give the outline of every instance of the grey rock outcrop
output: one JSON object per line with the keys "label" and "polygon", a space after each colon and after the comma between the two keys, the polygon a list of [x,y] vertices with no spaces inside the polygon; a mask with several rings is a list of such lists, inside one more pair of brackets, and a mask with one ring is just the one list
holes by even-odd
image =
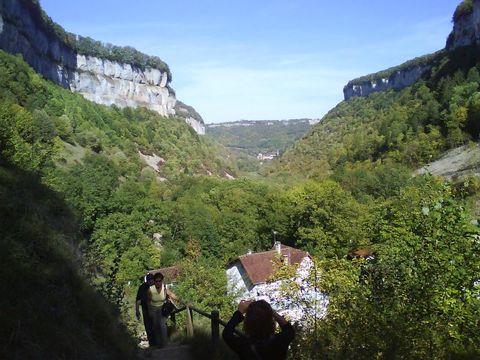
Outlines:
{"label": "grey rock outcrop", "polygon": [[0,3],[0,21],[1,25],[0,38],[0,49],[12,54],[21,54],[26,62],[46,78],[66,88],[73,78],[73,73],[76,67],[76,54],[68,46],[49,34],[48,30],[39,25],[26,6],[22,1],[8,0],[2,0]]}
{"label": "grey rock outcrop", "polygon": [[442,157],[426,165],[422,168],[415,171],[414,175],[429,173],[437,176],[441,176],[449,180],[456,178],[462,178],[470,176],[480,177],[480,143],[473,143],[467,146],[466,145],[450,150],[442,155]]}
{"label": "grey rock outcrop", "polygon": [[73,80],[69,84],[70,89],[79,93],[89,100],[106,105],[115,105],[121,107],[145,107],[155,111],[163,115],[171,115],[175,114],[174,108],[176,100],[167,87],[167,73],[159,70],[149,68],[144,71],[129,64],[123,64],[93,57],[82,55],[77,55],[77,65]]}
{"label": "grey rock outcrop", "polygon": [[200,135],[205,135],[205,124],[202,122],[192,117],[188,117],[184,120]]}
{"label": "grey rock outcrop", "polygon": [[447,43],[447,49],[451,50],[455,49],[459,47],[466,46],[477,45],[480,41],[480,0],[473,0],[473,6],[471,12],[455,20],[454,25],[453,31],[449,36]]}
{"label": "grey rock outcrop", "polygon": [[401,70],[396,71],[388,77],[384,77],[374,78],[360,82],[354,80],[348,83],[343,89],[344,95],[344,99],[347,100],[352,97],[357,96],[367,96],[374,92],[386,91],[392,89],[399,90],[409,86],[416,82],[424,73],[431,69],[431,65],[425,64],[427,65],[417,65]]}

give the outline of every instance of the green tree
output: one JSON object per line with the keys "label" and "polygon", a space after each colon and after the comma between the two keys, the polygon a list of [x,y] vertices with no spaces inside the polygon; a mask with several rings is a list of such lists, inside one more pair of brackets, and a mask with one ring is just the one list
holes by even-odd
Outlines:
{"label": "green tree", "polygon": [[357,203],[350,194],[341,188],[337,183],[330,181],[319,183],[311,181],[293,188],[288,193],[290,207],[288,211],[291,235],[295,240],[295,245],[326,258],[337,256],[343,257],[352,249],[368,242],[368,235],[364,228],[364,218],[362,218],[362,206]]}

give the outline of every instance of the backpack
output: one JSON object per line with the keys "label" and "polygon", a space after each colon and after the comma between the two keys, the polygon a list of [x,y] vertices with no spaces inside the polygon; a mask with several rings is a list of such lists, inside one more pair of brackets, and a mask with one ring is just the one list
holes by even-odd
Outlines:
{"label": "backpack", "polygon": [[162,316],[167,317],[171,315],[176,309],[175,305],[170,300],[165,287],[165,291],[166,299],[162,306],[161,312]]}

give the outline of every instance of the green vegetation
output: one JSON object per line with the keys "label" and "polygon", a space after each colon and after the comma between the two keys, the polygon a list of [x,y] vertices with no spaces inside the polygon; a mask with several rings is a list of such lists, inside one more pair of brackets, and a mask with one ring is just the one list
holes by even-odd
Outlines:
{"label": "green vegetation", "polygon": [[287,150],[278,163],[269,171],[274,174],[300,173],[307,177],[323,179],[335,173],[338,179],[340,173],[347,173],[363,164],[367,168],[373,168],[372,164],[401,164],[409,168],[414,169],[434,159],[447,149],[464,144],[471,140],[477,141],[480,135],[476,106],[480,81],[476,50],[466,49],[437,60],[434,64],[430,76],[401,91],[391,91],[373,94],[368,97],[357,97],[341,103],[327,114],[303,139]]}
{"label": "green vegetation", "polygon": [[452,195],[452,188],[428,178],[422,178],[411,182],[402,191],[380,207],[373,232],[376,243],[371,245],[375,252],[375,260],[363,260],[327,259],[317,263],[321,271],[320,289],[329,294],[329,315],[317,322],[317,347],[312,344],[313,335],[300,343],[298,359],[311,358],[315,350],[332,358],[353,359],[392,358],[408,359],[419,358],[433,358],[437,359],[458,358],[472,359],[480,356],[479,339],[477,334],[478,320],[480,308],[478,279],[479,257],[478,227],[472,226],[462,207]]}
{"label": "green vegetation", "polygon": [[78,256],[78,243],[80,239],[77,220],[60,197],[40,183],[40,178],[5,163],[3,156],[0,168],[0,259],[2,266],[0,288],[2,294],[0,318],[0,357],[6,359],[34,358],[69,359],[103,358],[108,359],[131,359],[135,357],[135,343],[119,320],[117,312],[88,284],[81,269],[81,260]]}
{"label": "green vegetation", "polygon": [[[10,158],[14,164],[34,170],[59,171],[52,163],[64,164],[69,163],[72,156],[77,156],[86,150],[92,157],[108,157],[109,166],[116,168],[121,176],[138,176],[141,169],[143,178],[153,180],[156,174],[140,161],[138,150],[147,155],[156,154],[165,160],[157,175],[171,179],[187,174],[205,174],[209,171],[214,174],[222,174],[228,168],[212,148],[215,146],[207,140],[200,137],[181,119],[173,117],[163,117],[154,112],[143,109],[122,109],[98,105],[85,100],[80,96],[45,81],[31,70],[21,59],[1,52],[0,57],[0,72],[1,76],[0,91],[0,126],[1,130],[0,139],[4,154]],[[82,160],[76,164],[77,168],[85,166]],[[67,166],[63,171],[72,171]],[[71,149],[76,149],[73,155]]]}
{"label": "green vegetation", "polygon": [[[168,246],[162,253],[152,241],[152,233],[173,231],[172,241],[185,244],[189,238],[178,231],[166,227],[172,223],[162,223],[172,216],[169,202],[161,203],[161,197],[168,198],[172,193],[173,183],[189,176],[210,173],[218,177],[228,169],[212,143],[198,136],[182,119],[162,117],[155,113],[144,109],[121,109],[94,104],[81,97],[44,80],[23,62],[21,58],[0,52],[0,156],[2,161],[37,176],[40,181],[59,193],[72,215],[72,223],[78,223],[78,238],[84,258],[82,263],[89,281],[112,303],[125,314],[125,300],[135,291],[127,283],[136,281],[145,270],[171,263],[182,258],[181,247]],[[139,151],[147,155],[160,154],[165,161],[157,173],[140,160]],[[3,204],[14,207],[15,211],[28,213],[31,205],[26,198],[19,198],[17,202],[7,197]],[[14,236],[6,244],[13,250],[18,239]],[[42,232],[37,220],[31,224],[36,232]],[[32,317],[33,327],[39,326],[40,317]],[[55,236],[55,241],[67,241],[69,236]],[[42,263],[38,263],[39,271],[48,271]],[[47,240],[54,236],[49,232],[44,235]],[[191,210],[186,206],[177,215]],[[107,329],[105,335],[117,336]],[[5,189],[1,194],[9,194],[11,190]],[[86,345],[85,352],[94,351]],[[46,296],[41,289],[38,296]],[[57,263],[52,261],[52,272]],[[31,234],[25,241],[33,239]],[[76,260],[67,258],[66,262]]]}
{"label": "green vegetation", "polygon": [[240,173],[249,173],[251,176],[259,171],[261,164],[256,158],[259,153],[266,155],[273,154],[275,155],[283,153],[287,147],[306,134],[311,127],[310,123],[308,119],[298,119],[294,120],[266,120],[254,121],[244,120],[233,123],[207,125],[206,134],[213,139],[226,147],[230,152]]}
{"label": "green vegetation", "polygon": [[176,115],[185,119],[190,117],[200,122],[200,123],[204,123],[203,119],[199,113],[191,106],[187,105],[181,101],[177,100],[175,104],[175,109]]}
{"label": "green vegetation", "polygon": [[[144,109],[121,109],[94,104],[39,77],[19,57],[0,53],[0,198],[2,281],[2,323],[1,350],[7,357],[84,358],[131,357],[129,337],[112,317],[112,304],[117,317],[133,332],[139,327],[132,317],[133,303],[139,277],[149,269],[175,265],[180,269],[174,293],[206,311],[217,309],[225,320],[235,307],[226,292],[225,264],[248,251],[270,250],[274,236],[284,244],[311,252],[316,264],[315,285],[329,297],[328,315],[321,319],[306,318],[308,326],[299,329],[292,359],[311,359],[313,354],[332,359],[413,358],[479,358],[480,347],[479,228],[467,207],[478,203],[479,179],[471,178],[450,185],[429,176],[411,177],[411,171],[440,155],[446,149],[480,139],[480,67],[477,49],[466,49],[434,59],[430,75],[405,90],[373,94],[366,98],[354,98],[336,107],[300,141],[289,148],[279,162],[268,169],[269,179],[221,179],[232,168],[222,159],[221,147],[195,133],[181,118],[165,117]],[[360,247],[374,250],[376,260],[346,259],[346,254]],[[285,143],[281,135],[268,142],[263,133],[265,142],[251,140],[256,150]],[[158,171],[144,162],[140,154],[158,157]]]}
{"label": "green vegetation", "polygon": [[88,37],[77,36],[76,39],[74,50],[80,54],[106,59],[116,62],[130,64],[138,67],[143,70],[149,67],[157,69],[168,74],[168,82],[171,82],[172,78],[171,72],[167,64],[158,57],[154,56],[150,56],[140,52],[134,48],[129,46],[122,47],[113,45],[109,43],[105,44]]}
{"label": "green vegetation", "polygon": [[238,150],[251,155],[255,156],[259,153],[274,153],[278,151],[282,152],[290,145],[307,133],[311,126],[308,119],[300,119],[296,120],[272,120],[252,121],[244,120],[235,123],[219,124],[212,124],[207,127],[207,134],[223,145],[232,150]]}

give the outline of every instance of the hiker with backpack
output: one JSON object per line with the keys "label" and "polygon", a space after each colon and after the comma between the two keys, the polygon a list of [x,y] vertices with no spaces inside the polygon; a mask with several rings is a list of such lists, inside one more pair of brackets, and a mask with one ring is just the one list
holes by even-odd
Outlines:
{"label": "hiker with backpack", "polygon": [[167,341],[167,331],[166,320],[174,308],[174,306],[170,301],[170,299],[177,301],[176,295],[166,288],[165,284],[163,283],[164,277],[162,273],[158,272],[153,277],[154,284],[149,288],[147,293],[148,297],[148,311],[153,324],[153,333],[156,347],[164,347]]}

